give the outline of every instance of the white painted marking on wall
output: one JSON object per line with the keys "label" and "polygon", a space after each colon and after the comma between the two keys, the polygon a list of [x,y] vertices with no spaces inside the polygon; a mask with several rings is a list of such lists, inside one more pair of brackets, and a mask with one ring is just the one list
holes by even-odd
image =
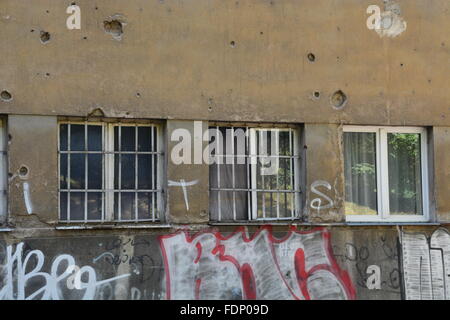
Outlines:
{"label": "white painted marking on wall", "polygon": [[30,189],[29,184],[28,182],[24,182],[23,185],[23,193],[26,209],[28,214],[32,214],[33,212],[33,210],[31,200]]}
{"label": "white painted marking on wall", "polygon": [[[99,286],[130,276],[130,274],[124,274],[97,282],[96,270],[89,266],[77,267],[75,260],[70,254],[62,254],[56,257],[51,265],[51,270],[49,273],[42,271],[44,265],[45,259],[43,252],[39,250],[32,250],[28,252],[23,252],[24,243],[22,242],[15,246],[15,251],[12,245],[7,246],[6,255],[4,260],[4,264],[0,266],[3,275],[2,282],[3,287],[0,290],[0,299],[5,300],[30,300],[39,298],[43,300],[51,299],[55,300],[64,299],[63,289],[63,285],[70,290],[84,290],[82,300],[90,300],[94,299]],[[37,288],[33,293],[27,287],[29,282],[34,283]],[[40,281],[41,286],[36,286],[36,279]],[[63,282],[63,280],[72,276],[70,281]],[[65,270],[62,266],[66,266]]]}
{"label": "white painted marking on wall", "polygon": [[187,186],[192,186],[198,183],[198,180],[188,181],[187,183],[184,179],[180,179],[180,181],[175,181],[169,180],[168,182],[168,186],[180,186],[182,189],[184,197],[186,208],[188,212],[189,210],[189,204],[187,192]]}
{"label": "white painted marking on wall", "polygon": [[367,269],[366,273],[370,276],[367,278],[366,285],[369,290],[374,290],[374,289],[378,290],[381,289],[381,270],[379,266],[377,265],[370,265]]}
{"label": "white painted marking on wall", "polygon": [[[311,184],[311,192],[316,194],[321,197],[315,198],[310,202],[310,207],[320,212],[321,209],[325,209],[332,208],[334,205],[334,201],[329,197],[317,189],[319,187],[324,187],[329,190],[333,189],[329,182],[322,180],[317,180]],[[322,198],[326,200],[327,202],[326,204],[322,205]]]}

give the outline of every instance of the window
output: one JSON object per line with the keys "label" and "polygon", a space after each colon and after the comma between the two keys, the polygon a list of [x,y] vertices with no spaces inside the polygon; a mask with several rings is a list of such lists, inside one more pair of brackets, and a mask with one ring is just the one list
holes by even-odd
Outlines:
{"label": "window", "polygon": [[63,122],[59,126],[59,161],[60,183],[59,195],[60,221],[67,222],[95,222],[116,221],[120,222],[159,221],[162,206],[161,201],[161,176],[162,160],[160,127],[154,124],[119,123]]}
{"label": "window", "polygon": [[210,210],[211,220],[221,222],[256,220],[272,220],[295,219],[299,218],[300,210],[299,170],[298,137],[298,130],[294,128],[255,128],[245,127],[215,126],[210,128]]}
{"label": "window", "polygon": [[345,182],[345,209],[347,221],[372,221],[401,222],[428,221],[427,139],[426,128],[394,127],[368,127],[346,126],[344,130],[344,160]]}
{"label": "window", "polygon": [[5,224],[7,217],[7,196],[8,192],[7,191],[8,187],[7,180],[7,174],[8,170],[7,165],[7,154],[6,123],[4,119],[0,119],[0,224]]}

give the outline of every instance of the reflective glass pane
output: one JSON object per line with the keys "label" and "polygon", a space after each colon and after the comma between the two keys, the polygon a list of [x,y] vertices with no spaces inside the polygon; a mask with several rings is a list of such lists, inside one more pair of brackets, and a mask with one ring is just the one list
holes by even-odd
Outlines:
{"label": "reflective glass pane", "polygon": [[377,182],[376,153],[376,134],[371,132],[344,132],[344,162],[345,184],[345,211],[347,215],[377,215]]}
{"label": "reflective glass pane", "polygon": [[422,215],[422,192],[421,169],[421,157],[420,134],[404,133],[388,133],[388,158],[389,180],[389,203],[391,215]]}

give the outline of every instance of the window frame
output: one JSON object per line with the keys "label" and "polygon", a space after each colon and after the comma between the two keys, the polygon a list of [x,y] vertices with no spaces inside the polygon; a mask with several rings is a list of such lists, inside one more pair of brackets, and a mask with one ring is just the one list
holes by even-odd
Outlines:
{"label": "window frame", "polygon": [[[384,222],[388,223],[417,222],[429,222],[429,201],[428,156],[428,146],[427,129],[424,127],[413,127],[409,126],[405,127],[397,126],[367,126],[345,125],[343,128],[343,133],[347,132],[364,133],[375,133],[376,139],[376,164],[377,168],[376,172],[377,198],[377,215],[345,215],[347,222]],[[388,133],[420,134],[421,175],[422,207],[422,215],[397,215],[389,213],[389,183],[388,160],[388,143],[387,139]]]}
{"label": "window frame", "polygon": [[[72,120],[65,118],[58,121],[57,139],[58,173],[58,222],[66,224],[124,224],[163,223],[165,220],[164,212],[163,189],[163,181],[165,172],[164,159],[164,141],[162,123],[144,120],[122,121],[105,121],[97,120],[93,121],[85,120]],[[118,189],[114,189],[114,179],[115,175],[120,173],[120,164],[118,173],[114,172],[114,162],[115,154],[121,154],[126,153],[140,155],[141,151],[114,151],[114,131],[115,127],[142,127],[140,126],[153,128],[156,135],[157,151],[145,152],[156,156],[156,161],[152,159],[152,163],[156,162],[156,185],[151,191],[155,196],[156,203],[155,210],[150,219],[140,219],[135,212],[134,219],[128,220],[120,220],[114,218],[114,197],[115,193],[119,193],[119,200],[121,192],[120,185]],[[60,127],[65,124],[85,126],[85,148],[89,139],[86,135],[87,125],[97,125],[102,127],[102,151],[88,151],[87,149],[80,151],[75,151],[81,154],[87,154],[92,153],[102,155],[102,188],[98,192],[102,192],[102,206],[101,219],[92,220],[87,219],[87,199],[84,200],[84,220],[70,220],[69,210],[70,206],[70,186],[68,185],[66,189],[62,189],[60,184],[61,168],[61,154],[65,153],[70,154],[72,150],[68,150],[64,151],[60,150]],[[61,192],[68,192],[67,201],[68,208],[66,220],[61,219]],[[88,188],[87,174],[88,169],[85,165],[85,188],[75,192],[85,192],[85,198],[89,190],[98,190]],[[137,195],[140,192],[147,192],[146,189],[139,189],[136,184],[134,189],[129,189]],[[135,201],[135,211],[137,212],[138,209]],[[135,184],[137,180],[136,170],[135,172]],[[70,132],[66,138],[70,140]],[[138,140],[136,136],[136,146]],[[120,202],[116,205],[119,207]]]}
{"label": "window frame", "polygon": [[[222,128],[228,129],[245,128],[246,132],[245,136],[246,152],[244,156],[247,160],[247,178],[248,188],[244,190],[247,194],[247,216],[245,220],[236,219],[236,213],[233,212],[233,219],[223,220],[220,210],[220,202],[223,200],[218,200],[219,209],[217,220],[211,220],[211,222],[216,224],[239,223],[283,222],[288,222],[302,219],[302,211],[301,194],[303,193],[300,180],[302,158],[299,145],[301,136],[301,127],[296,125],[288,124],[266,124],[262,125],[233,123],[214,122],[209,124],[209,129],[218,130]],[[294,173],[290,175],[293,186],[293,195],[292,199],[294,208],[290,209],[291,216],[284,217],[280,216],[280,209],[278,205],[277,217],[267,217],[258,218],[258,210],[257,195],[258,191],[256,179],[256,174],[258,159],[265,155],[257,154],[257,136],[259,131],[271,131],[273,130],[291,132],[289,144],[293,147],[291,156],[285,156],[277,155],[278,159],[283,158],[289,158]],[[235,200],[235,192],[243,191],[242,188],[234,188],[237,191],[232,191],[233,188],[226,188],[219,187],[213,188],[209,187],[209,191],[217,192],[217,196],[220,197],[220,191],[233,192],[233,203]],[[225,160],[231,154],[225,154],[223,145],[220,149],[222,154],[218,156]],[[274,188],[276,195],[287,193]],[[234,168],[232,168],[232,183],[234,186]],[[233,153],[231,156],[236,158],[242,156]],[[234,151],[234,139],[232,139],[231,147]],[[220,163],[217,170],[220,176]],[[233,211],[235,210],[235,203],[233,205]]]}

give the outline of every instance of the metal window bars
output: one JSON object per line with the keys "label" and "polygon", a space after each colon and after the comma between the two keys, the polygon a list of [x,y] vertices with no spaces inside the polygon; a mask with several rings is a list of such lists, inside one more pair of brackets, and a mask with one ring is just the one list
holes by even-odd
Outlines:
{"label": "metal window bars", "polygon": [[[161,202],[162,191],[161,187],[162,149],[160,126],[154,124],[74,122],[69,121],[59,123],[58,148],[58,163],[60,179],[59,192],[59,216],[61,222],[133,222],[148,221],[155,222],[160,220]],[[124,186],[122,179],[125,173],[128,185]],[[128,137],[122,137],[123,127],[128,133]],[[126,144],[128,148],[122,148],[122,141]],[[123,163],[123,157],[130,161]],[[101,128],[100,133],[96,129]]]}
{"label": "metal window bars", "polygon": [[[299,218],[300,210],[300,197],[301,191],[299,186],[300,158],[298,150],[298,129],[290,128],[261,128],[222,126],[212,126],[210,130],[210,146],[213,141],[216,147],[210,152],[210,186],[211,196],[210,200],[212,220],[222,222],[248,220],[293,220]],[[245,193],[245,201],[237,201],[237,197],[242,198]],[[242,130],[240,134],[236,134],[237,130]],[[239,186],[235,183],[240,180]],[[242,215],[245,210],[246,216]]]}

